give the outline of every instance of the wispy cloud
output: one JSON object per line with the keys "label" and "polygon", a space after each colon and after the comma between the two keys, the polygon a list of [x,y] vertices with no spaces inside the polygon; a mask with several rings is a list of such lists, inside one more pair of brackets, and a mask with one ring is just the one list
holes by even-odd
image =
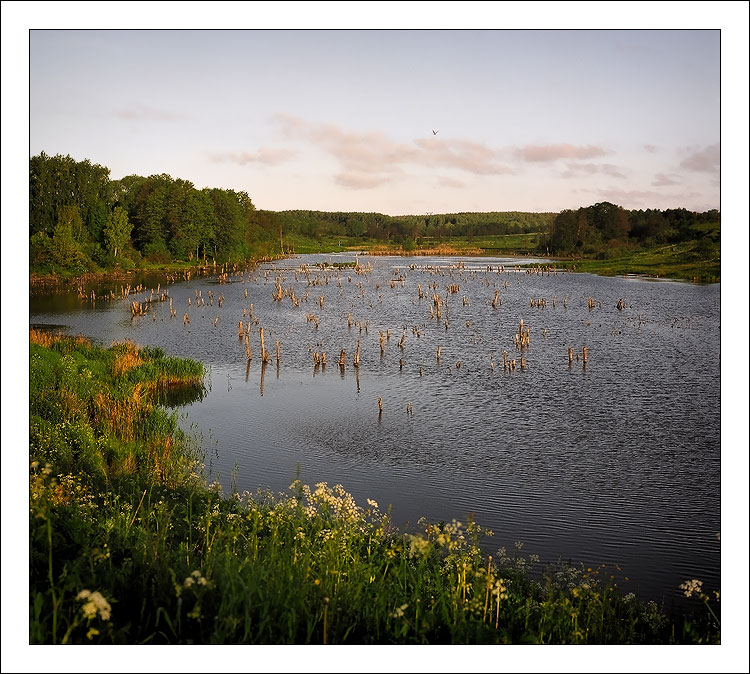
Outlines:
{"label": "wispy cloud", "polygon": [[360,190],[363,189],[372,189],[386,183],[392,181],[391,177],[366,174],[354,172],[348,173],[341,173],[334,176],[334,181],[339,185],[348,189]]}
{"label": "wispy cloud", "polygon": [[659,147],[649,144],[644,144],[643,147],[646,151],[653,154],[653,153],[657,153],[659,151]]}
{"label": "wispy cloud", "polygon": [[655,180],[650,184],[656,187],[667,186],[671,186],[681,184],[681,182],[671,175],[662,173],[657,173],[655,176]]}
{"label": "wispy cloud", "polygon": [[697,150],[693,148],[687,148],[690,153],[679,165],[683,168],[691,171],[702,172],[718,172],[720,168],[720,144],[714,144]]}
{"label": "wispy cloud", "polygon": [[251,163],[258,163],[268,165],[276,165],[282,163],[291,159],[297,155],[296,151],[280,148],[273,148],[261,147],[255,152],[245,152],[235,153],[231,152],[221,153],[215,153],[210,156],[212,160],[218,162],[228,162],[243,165]]}
{"label": "wispy cloud", "polygon": [[647,190],[629,190],[613,188],[606,189],[583,189],[582,192],[595,194],[597,199],[604,199],[629,209],[636,208],[643,208],[666,207],[670,204],[682,205],[700,195],[696,192],[688,192],[677,194],[666,194],[662,192]]}
{"label": "wispy cloud", "polygon": [[346,131],[333,124],[317,124],[309,123],[300,118],[279,113],[273,116],[272,120],[280,124],[282,133],[288,139],[306,141],[336,158],[341,164],[346,173],[356,172],[369,173],[390,173],[398,170],[398,165],[413,158],[415,150],[408,145],[396,143],[380,132],[356,132]]}
{"label": "wispy cloud", "polygon": [[602,174],[621,179],[625,179],[626,175],[616,166],[611,164],[579,163],[567,163],[567,169],[560,174],[564,178],[574,178],[582,176],[588,176],[596,174]]}
{"label": "wispy cloud", "polygon": [[444,187],[460,189],[467,187],[467,183],[459,180],[444,176],[438,176],[438,184],[440,187]]}
{"label": "wispy cloud", "polygon": [[532,162],[552,162],[561,159],[589,159],[601,157],[612,153],[601,147],[591,145],[579,146],[563,143],[564,144],[540,145],[526,145],[515,150],[515,156],[523,161]]}
{"label": "wispy cloud", "polygon": [[115,114],[122,119],[129,120],[160,121],[175,121],[185,119],[185,115],[157,109],[140,104],[135,104],[128,107],[116,110]]}
{"label": "wispy cloud", "polygon": [[412,161],[428,166],[435,167],[456,168],[477,175],[494,175],[511,174],[515,171],[510,167],[497,163],[498,152],[480,143],[457,139],[416,139],[414,143],[420,151]]}
{"label": "wispy cloud", "polygon": [[513,169],[498,162],[498,151],[479,143],[460,139],[441,138],[417,139],[409,143],[397,142],[377,131],[358,132],[346,130],[334,124],[310,123],[298,117],[277,113],[271,120],[279,125],[285,138],[307,142],[338,160],[342,170],[334,179],[340,185],[354,189],[369,189],[388,182],[396,174],[403,173],[407,164],[415,165],[434,169],[443,168],[457,169],[475,175],[498,175],[512,173]]}

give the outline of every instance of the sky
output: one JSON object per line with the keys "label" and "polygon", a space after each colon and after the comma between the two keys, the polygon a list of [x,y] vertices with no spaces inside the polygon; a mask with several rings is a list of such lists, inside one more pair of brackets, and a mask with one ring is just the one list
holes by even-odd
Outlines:
{"label": "sky", "polygon": [[608,200],[629,209],[683,207],[698,211],[720,208],[720,30],[712,30],[158,30],[57,30],[30,32],[30,153],[63,154],[109,167],[113,178],[164,173],[191,181],[197,188],[216,187],[247,191],[257,208],[273,210],[376,211],[392,215],[472,211],[558,211]]}
{"label": "sky", "polygon": [[[556,211],[608,200],[630,209],[679,207],[722,210],[722,513],[724,644],[718,649],[552,648],[503,652],[503,666],[546,671],[612,671],[625,662],[629,671],[747,671],[747,595],[732,592],[731,578],[742,588],[747,580],[748,319],[747,314],[748,189],[748,2],[476,2],[316,3],[2,2],[2,286],[6,291],[2,311],[3,580],[2,627],[3,671],[81,671],[80,650],[46,653],[28,647],[24,588],[28,565],[18,568],[17,543],[29,534],[12,516],[26,497],[17,470],[25,470],[26,457],[6,450],[25,443],[28,387],[26,324],[8,294],[27,274],[28,158],[45,151],[105,165],[113,178],[164,173],[191,181],[197,188],[216,187],[247,191],[257,208],[359,211],[404,214],[515,210]],[[362,657],[351,651],[309,648],[303,652],[308,671],[469,671],[497,669],[496,650],[464,651],[375,648]],[[131,671],[134,666],[186,669],[184,655],[154,649],[143,655],[130,648],[124,658],[107,658],[111,671]],[[300,652],[254,650],[241,666],[262,671],[297,671]],[[215,650],[192,650],[186,667],[215,666]]]}

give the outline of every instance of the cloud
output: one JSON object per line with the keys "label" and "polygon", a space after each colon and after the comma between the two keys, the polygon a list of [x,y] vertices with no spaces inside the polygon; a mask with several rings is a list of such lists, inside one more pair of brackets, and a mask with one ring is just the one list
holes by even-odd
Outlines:
{"label": "cloud", "polygon": [[476,175],[493,175],[510,174],[514,172],[512,168],[497,163],[498,153],[484,145],[472,141],[444,139],[417,139],[413,141],[419,150],[419,155],[412,160],[430,167],[437,166],[460,169]]}
{"label": "cloud", "polygon": [[692,151],[690,155],[680,163],[681,167],[691,171],[702,172],[718,172],[720,169],[720,144],[715,144],[696,151]]}
{"label": "cloud", "polygon": [[497,162],[498,153],[485,145],[467,140],[438,138],[416,139],[409,143],[396,142],[382,133],[374,131],[356,132],[345,130],[334,124],[310,123],[297,117],[279,113],[272,117],[272,121],[278,124],[284,137],[291,140],[300,140],[320,149],[338,161],[343,171],[333,178],[338,184],[353,189],[371,189],[387,182],[396,174],[403,173],[405,164],[432,168],[448,168],[461,170],[476,175],[496,175],[512,173],[512,169]]}
{"label": "cloud", "polygon": [[560,175],[564,178],[569,178],[578,177],[582,175],[587,175],[602,174],[621,179],[625,179],[626,177],[617,166],[610,164],[599,164],[589,163],[585,164],[577,163],[567,163],[567,170]]}
{"label": "cloud", "polygon": [[466,183],[462,181],[448,177],[444,176],[440,176],[438,179],[438,184],[440,187],[444,187],[460,189],[468,187]]}
{"label": "cloud", "polygon": [[653,154],[659,151],[659,148],[656,146],[648,144],[644,144],[643,147],[646,151]]}
{"label": "cloud", "polygon": [[219,153],[211,155],[212,160],[218,162],[229,162],[241,165],[245,165],[249,163],[259,163],[269,165],[276,165],[288,160],[296,156],[298,152],[281,148],[274,148],[260,147],[255,153],[247,152],[234,153],[230,152],[224,153]]}
{"label": "cloud", "polygon": [[689,192],[667,195],[662,192],[647,190],[628,190],[613,188],[607,189],[586,189],[581,191],[596,194],[598,199],[604,199],[628,209],[643,208],[668,207],[669,204],[683,206],[691,200],[700,195],[696,192]]}
{"label": "cloud", "polygon": [[579,146],[563,143],[564,144],[542,145],[529,145],[515,149],[515,154],[519,159],[529,162],[551,162],[560,159],[589,159],[604,156],[611,153],[603,148],[591,145]]}
{"label": "cloud", "polygon": [[680,182],[673,177],[667,174],[661,173],[655,174],[655,180],[650,184],[655,187],[664,186],[669,186],[681,184]]}
{"label": "cloud", "polygon": [[379,186],[387,182],[390,182],[391,178],[387,177],[370,175],[354,172],[352,173],[342,173],[334,176],[334,181],[341,186],[350,189],[371,189]]}
{"label": "cloud", "polygon": [[160,110],[139,104],[122,109],[116,111],[116,115],[122,119],[131,120],[160,121],[175,121],[185,119],[185,115]]}
{"label": "cloud", "polygon": [[380,132],[367,132],[361,133],[346,131],[333,124],[313,124],[296,117],[277,113],[272,120],[280,124],[282,133],[286,138],[305,141],[323,150],[338,160],[346,172],[378,173],[383,172],[390,173],[398,170],[398,164],[408,161],[415,154],[414,149],[407,145],[395,143]]}

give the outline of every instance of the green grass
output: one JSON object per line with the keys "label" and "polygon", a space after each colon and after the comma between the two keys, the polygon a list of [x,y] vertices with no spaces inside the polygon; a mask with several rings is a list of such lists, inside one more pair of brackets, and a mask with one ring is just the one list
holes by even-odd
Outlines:
{"label": "green grass", "polygon": [[575,266],[576,271],[587,272],[608,276],[630,274],[638,274],[657,277],[704,281],[718,281],[721,275],[720,254],[719,244],[704,240],[700,243],[695,241],[659,246],[631,251],[613,252],[612,257],[603,259],[579,259],[559,262],[558,266],[571,269]]}
{"label": "green grass", "polygon": [[168,357],[160,351],[126,344],[103,350],[82,339],[60,338],[32,331],[30,389],[30,644],[72,643],[163,644],[288,644],[719,643],[718,603],[700,593],[695,613],[669,618],[656,606],[619,593],[609,572],[560,564],[541,570],[534,555],[522,556],[519,543],[511,556],[502,549],[490,559],[479,545],[489,533],[474,522],[421,522],[419,529],[401,533],[374,501],[360,505],[339,485],[291,483],[288,493],[223,494],[217,484],[207,485],[202,477],[199,447],[154,400],[161,387],[200,387],[201,365]]}
{"label": "green grass", "polygon": [[344,252],[348,250],[362,250],[368,248],[371,244],[366,239],[343,236],[329,235],[325,235],[317,239],[295,234],[284,235],[283,245],[285,249],[297,254],[331,253],[340,252]]}
{"label": "green grass", "polygon": [[[558,267],[608,276],[630,274],[701,281],[720,280],[720,249],[716,225],[707,224],[699,230],[704,236],[700,239],[681,243],[632,249],[624,247],[592,251],[588,255],[572,258],[558,258]],[[451,237],[440,239],[422,238],[416,247],[373,240],[326,236],[319,241],[294,235],[285,240],[296,254],[336,252],[348,250],[365,250],[374,253],[385,253],[397,255],[437,252],[441,249],[455,254],[484,255],[546,255],[539,250],[541,233],[529,233],[465,238]]]}

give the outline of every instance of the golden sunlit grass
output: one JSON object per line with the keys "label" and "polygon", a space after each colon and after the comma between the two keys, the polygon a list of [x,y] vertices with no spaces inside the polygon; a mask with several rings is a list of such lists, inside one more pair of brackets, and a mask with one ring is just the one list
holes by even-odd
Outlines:
{"label": "golden sunlit grass", "polygon": [[30,342],[48,348],[61,343],[68,346],[73,347],[77,345],[87,346],[91,344],[90,340],[82,336],[68,337],[64,336],[60,333],[50,331],[31,328],[29,332]]}
{"label": "golden sunlit grass", "polygon": [[368,248],[367,254],[374,256],[402,255],[411,256],[438,256],[461,255],[483,255],[485,251],[483,249],[476,247],[459,248],[448,244],[440,244],[427,248],[404,249],[399,246],[373,246]]}
{"label": "golden sunlit grass", "polygon": [[118,376],[143,364],[143,360],[140,355],[138,347],[131,342],[127,341],[117,345],[112,345],[116,355],[113,365],[113,375]]}

